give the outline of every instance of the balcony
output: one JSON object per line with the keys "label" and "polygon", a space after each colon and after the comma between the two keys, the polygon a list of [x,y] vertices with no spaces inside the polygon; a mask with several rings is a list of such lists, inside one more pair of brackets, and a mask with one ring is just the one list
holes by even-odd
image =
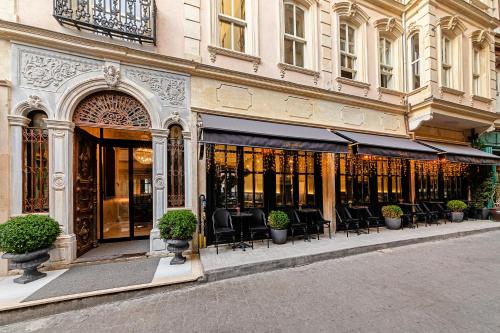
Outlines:
{"label": "balcony", "polygon": [[54,0],[53,15],[60,24],[72,26],[80,30],[92,31],[98,34],[141,43],[156,43],[156,11],[155,0]]}

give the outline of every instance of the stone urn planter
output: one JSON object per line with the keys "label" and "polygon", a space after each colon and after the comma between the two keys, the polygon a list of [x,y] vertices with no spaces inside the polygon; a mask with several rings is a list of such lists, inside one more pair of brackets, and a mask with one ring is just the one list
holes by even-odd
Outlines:
{"label": "stone urn planter", "polygon": [[451,212],[451,221],[454,222],[463,222],[464,214],[463,212]]}
{"label": "stone urn planter", "polygon": [[170,261],[170,265],[174,265],[181,264],[185,263],[186,259],[182,254],[185,251],[189,249],[189,240],[167,240],[167,250],[172,253],[174,253],[174,258]]}
{"label": "stone urn planter", "polygon": [[185,251],[189,249],[189,242],[192,238],[193,234],[196,230],[197,223],[196,216],[189,210],[182,209],[184,210],[175,210],[169,211],[163,215],[160,219],[158,226],[161,238],[165,240],[167,244],[167,250],[172,253],[174,253],[174,258],[170,261],[170,265],[184,264],[186,262],[186,258],[181,254]]}
{"label": "stone urn planter", "polygon": [[385,223],[388,229],[395,230],[397,230],[401,228],[401,218],[390,218],[386,217],[385,219]]}
{"label": "stone urn planter", "polygon": [[16,254],[6,253],[2,255],[2,258],[10,260],[10,264],[9,265],[11,269],[16,269],[23,270],[23,275],[13,280],[15,283],[24,284],[37,280],[46,276],[47,274],[38,271],[38,267],[42,264],[50,259],[49,250],[50,252],[51,248],[42,249],[24,254]]}
{"label": "stone urn planter", "polygon": [[39,266],[50,259],[49,251],[54,248],[54,244],[61,233],[61,229],[59,223],[48,216],[32,214],[17,216],[12,218],[4,224],[0,224],[0,251],[4,253],[1,258],[9,260],[9,268],[23,270],[23,275],[14,279],[14,283],[25,284],[37,280],[47,275],[38,271]]}
{"label": "stone urn planter", "polygon": [[490,208],[490,216],[492,221],[496,222],[500,222],[500,207]]}
{"label": "stone urn planter", "polygon": [[271,230],[271,236],[273,243],[278,244],[285,244],[287,240],[287,232],[288,226],[290,221],[288,216],[285,212],[281,211],[271,211],[268,218],[268,225]]}
{"label": "stone urn planter", "polygon": [[481,220],[487,220],[489,219],[490,211],[488,208],[482,208],[477,210],[478,212],[478,214]]}
{"label": "stone urn planter", "polygon": [[287,229],[282,230],[274,229],[271,228],[271,236],[273,243],[278,244],[285,244],[287,240]]}
{"label": "stone urn planter", "polygon": [[402,224],[401,217],[403,215],[403,211],[402,210],[399,206],[395,205],[389,205],[387,206],[383,206],[381,212],[382,210],[382,215],[385,219],[385,223],[388,229],[395,230],[400,229]]}

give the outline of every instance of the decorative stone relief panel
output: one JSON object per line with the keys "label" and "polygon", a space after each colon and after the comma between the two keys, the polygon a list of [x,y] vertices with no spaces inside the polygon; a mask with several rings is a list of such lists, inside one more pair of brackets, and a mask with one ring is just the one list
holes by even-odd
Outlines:
{"label": "decorative stone relief panel", "polygon": [[400,117],[394,115],[388,114],[382,114],[384,115],[380,115],[380,122],[384,130],[392,131],[396,131],[400,129],[402,124]]}
{"label": "decorative stone relief panel", "polygon": [[308,99],[290,96],[285,99],[286,107],[285,112],[291,117],[304,118],[308,119],[312,117],[314,107],[313,103]]}
{"label": "decorative stone relief panel", "polygon": [[20,86],[30,88],[34,88],[54,92],[67,81],[79,75],[89,72],[102,70],[102,63],[94,60],[53,52],[39,50],[28,48],[22,48],[19,50],[18,75]]}
{"label": "decorative stone relief panel", "polygon": [[345,124],[359,126],[363,125],[365,123],[366,115],[365,111],[362,111],[360,108],[347,106],[343,106],[340,112],[341,118],[341,119]]}
{"label": "decorative stone relief panel", "polygon": [[135,69],[129,69],[125,72],[127,77],[148,88],[157,96],[161,99],[163,106],[182,107],[187,107],[187,80],[183,77],[161,72],[142,69],[141,70]]}
{"label": "decorative stone relief panel", "polygon": [[252,105],[252,100],[253,96],[249,89],[241,87],[223,84],[221,84],[216,90],[216,95],[218,104],[223,107],[244,110],[248,110]]}

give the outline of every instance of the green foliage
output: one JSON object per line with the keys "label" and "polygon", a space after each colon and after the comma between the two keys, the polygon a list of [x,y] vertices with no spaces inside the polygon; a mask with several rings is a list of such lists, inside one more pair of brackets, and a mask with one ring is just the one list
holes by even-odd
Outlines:
{"label": "green foliage", "polygon": [[382,209],[382,213],[383,217],[388,218],[399,218],[403,215],[403,211],[402,210],[399,206],[395,205],[390,205],[386,206],[383,206]]}
{"label": "green foliage", "polygon": [[196,216],[189,210],[172,210],[169,211],[161,217],[158,227],[160,231],[161,238],[165,239],[184,240],[192,239],[191,238],[196,229],[197,221]]}
{"label": "green foliage", "polygon": [[289,224],[289,218],[288,216],[285,212],[277,210],[279,211],[271,211],[268,218],[268,224],[272,229],[279,230],[286,230]]}
{"label": "green foliage", "polygon": [[472,206],[475,208],[480,209],[488,206],[488,202],[493,202],[495,199],[496,187],[497,185],[493,178],[493,172],[491,166],[471,166],[470,174],[471,192]]}
{"label": "green foliage", "polygon": [[454,212],[461,212],[467,208],[467,206],[463,201],[459,200],[452,200],[447,203],[447,205],[448,209],[452,210]]}
{"label": "green foliage", "polygon": [[25,215],[12,218],[4,224],[0,224],[0,251],[15,254],[23,254],[45,248],[51,247],[61,233],[61,229],[58,223],[53,219],[48,216],[42,215]]}

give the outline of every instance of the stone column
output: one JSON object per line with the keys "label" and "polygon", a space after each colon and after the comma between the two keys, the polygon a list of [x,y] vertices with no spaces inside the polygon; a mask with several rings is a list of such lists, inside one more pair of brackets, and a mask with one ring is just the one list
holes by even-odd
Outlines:
{"label": "stone column", "polygon": [[150,251],[153,252],[166,250],[166,244],[160,237],[160,233],[158,229],[158,221],[167,210],[167,187],[166,183],[167,171],[168,143],[168,135],[169,131],[165,129],[151,129],[152,138],[153,158],[153,228],[150,235]]}
{"label": "stone column", "polygon": [[334,158],[335,158],[333,153],[322,153],[322,163],[323,195],[323,215],[326,220],[332,221],[332,234],[333,236],[336,229],[335,209],[334,211],[335,203],[335,163]]}
{"label": "stone column", "polygon": [[192,152],[191,145],[191,132],[187,131],[183,131],[184,147],[184,170],[185,174],[184,176],[185,182],[184,180],[185,209],[193,209],[195,205],[196,198],[191,198],[192,189],[191,187],[196,178],[191,169],[192,167],[191,159],[192,161],[191,150]]}
{"label": "stone column", "polygon": [[8,118],[10,129],[10,171],[11,169],[10,178],[10,216],[23,214],[23,134],[23,128],[29,125],[30,120],[26,117],[15,115],[9,115]]}
{"label": "stone column", "polygon": [[46,120],[49,138],[49,214],[53,218],[62,226],[63,233],[56,243],[56,249],[51,252],[51,263],[70,263],[76,259],[76,239],[73,228],[73,140],[74,123],[68,121],[54,120]]}

